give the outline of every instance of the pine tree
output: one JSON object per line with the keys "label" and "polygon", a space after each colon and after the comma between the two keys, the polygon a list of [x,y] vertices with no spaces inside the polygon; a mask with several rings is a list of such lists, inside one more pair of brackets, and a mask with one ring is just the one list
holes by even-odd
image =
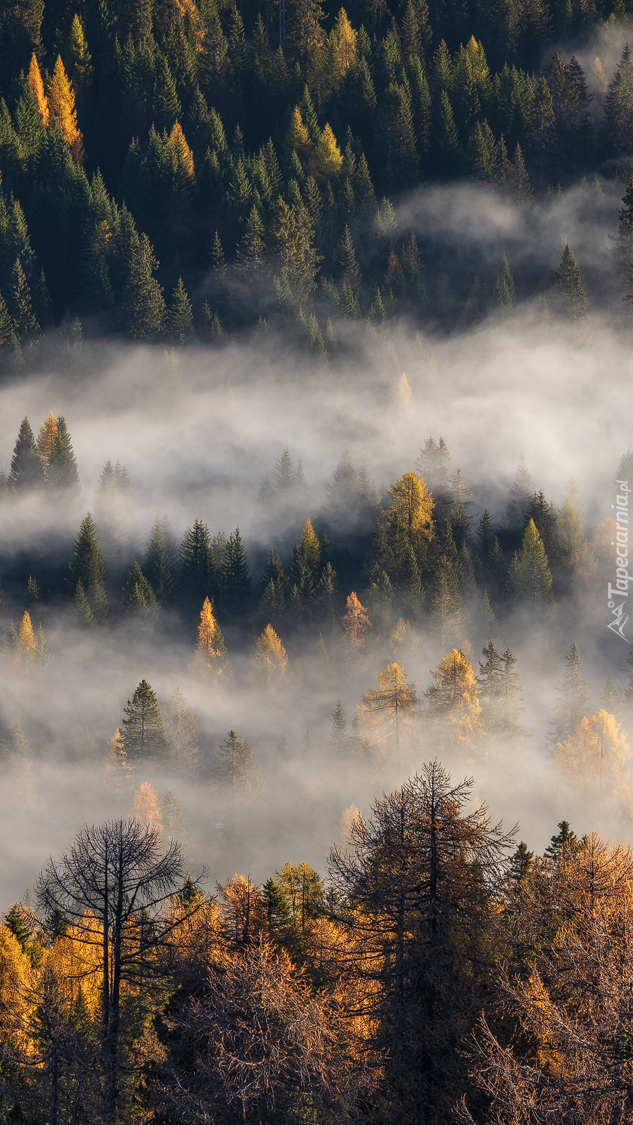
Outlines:
{"label": "pine tree", "polygon": [[14,448],[8,480],[10,489],[18,492],[41,488],[44,483],[44,473],[35,442],[32,430],[27,417],[25,417],[21,424],[17,440]]}
{"label": "pine tree", "polygon": [[178,588],[181,602],[186,608],[197,610],[207,597],[213,600],[216,586],[215,568],[208,527],[205,523],[196,519],[192,527],[186,530],[179,554]]}
{"label": "pine tree", "polygon": [[232,617],[245,617],[251,605],[252,593],[248,561],[243,545],[238,527],[235,532],[230,535],[226,545],[220,578],[223,608]]}
{"label": "pine tree", "polygon": [[123,591],[123,605],[130,610],[146,614],[152,611],[156,605],[156,600],[151,585],[136,560],[128,575]]}
{"label": "pine tree", "polygon": [[567,667],[563,679],[560,683],[560,696],[554,708],[554,714],[551,725],[552,729],[549,739],[551,744],[555,745],[570,737],[577,728],[582,718],[586,715],[589,699],[587,684],[580,672],[582,661],[578,647],[573,641],[569,653],[565,658]]}
{"label": "pine tree", "polygon": [[124,709],[125,718],[123,722],[124,732],[124,743],[127,759],[130,764],[168,761],[169,750],[165,735],[163,722],[155,693],[148,682],[144,678],[136,688],[132,698]]}
{"label": "pine tree", "polygon": [[582,284],[582,276],[574,255],[568,244],[566,244],[555,277],[561,311],[571,322],[580,320],[586,315],[587,307],[587,297]]}
{"label": "pine tree", "polygon": [[519,598],[537,604],[549,604],[552,600],[552,578],[544,546],[533,519],[530,519],[524,535],[520,553],[515,554],[510,569],[510,581]]}
{"label": "pine tree", "polygon": [[193,337],[193,314],[192,305],[181,277],[180,277],[174,291],[167,315],[167,329],[170,337],[182,344],[187,342]]}
{"label": "pine tree", "polygon": [[77,592],[77,587],[80,583],[95,618],[98,622],[104,621],[108,613],[107,599],[103,583],[105,572],[103,554],[99,545],[96,526],[89,512],[82,522],[76,539],[73,545],[73,555],[69,566],[68,587],[74,597]]}
{"label": "pine tree", "polygon": [[59,416],[56,420],[56,432],[51,443],[47,464],[47,480],[51,488],[62,491],[79,493],[80,489],[78,469],[69,433],[64,416]]}
{"label": "pine tree", "polygon": [[230,730],[226,739],[221,744],[213,762],[213,773],[218,784],[224,789],[231,791],[234,795],[247,794],[251,791],[256,778],[253,750],[247,740],[242,741],[238,740],[236,731]]}

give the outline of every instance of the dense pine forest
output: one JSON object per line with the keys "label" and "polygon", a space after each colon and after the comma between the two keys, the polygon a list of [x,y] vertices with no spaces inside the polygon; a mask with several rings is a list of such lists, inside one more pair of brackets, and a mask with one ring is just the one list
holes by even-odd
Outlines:
{"label": "dense pine forest", "polygon": [[[475,3],[353,1],[346,12],[316,0],[267,0],[266,4],[184,0],[80,0],[17,0],[2,7],[0,63],[0,343],[6,360],[19,363],[49,328],[61,325],[64,333],[103,332],[145,340],[220,341],[246,326],[280,326],[325,359],[339,347],[339,321],[359,321],[374,334],[395,317],[446,330],[477,323],[492,310],[511,310],[517,299],[542,296],[572,320],[583,319],[588,299],[577,248],[560,243],[558,269],[508,259],[507,246],[489,247],[489,260],[473,260],[459,248],[449,254],[434,230],[398,213],[399,201],[421,184],[480,184],[530,228],[539,212],[582,183],[585,213],[617,230],[617,198],[607,186],[625,196],[608,286],[595,282],[589,296],[618,315],[629,287],[633,190],[626,190],[633,150],[633,62],[627,42],[627,5],[595,5],[587,0]],[[615,67],[595,56],[586,76],[575,54],[601,29],[610,56],[617,41],[621,55]]]}

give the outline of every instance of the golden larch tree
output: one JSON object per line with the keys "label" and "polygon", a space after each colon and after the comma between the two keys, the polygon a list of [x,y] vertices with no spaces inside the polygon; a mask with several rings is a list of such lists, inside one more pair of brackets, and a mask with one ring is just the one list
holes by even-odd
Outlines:
{"label": "golden larch tree", "polygon": [[29,612],[25,610],[23,616],[18,635],[16,650],[16,658],[18,663],[24,662],[29,663],[33,662],[38,654],[38,642],[33,627],[31,618]]}
{"label": "golden larch tree", "polygon": [[402,520],[410,532],[421,532],[427,537],[432,536],[433,526],[433,497],[423,479],[414,470],[404,474],[390,485],[387,491],[394,501],[393,505],[387,510],[387,515],[397,514]]}
{"label": "golden larch tree", "polygon": [[163,829],[162,814],[157,791],[149,782],[143,782],[134,792],[132,807],[130,811],[132,816],[151,831],[157,831],[161,834]]}
{"label": "golden larch tree", "polygon": [[288,661],[287,652],[278,635],[270,623],[268,624],[257,640],[253,660],[256,668],[265,678],[270,687],[279,686],[286,674]]}
{"label": "golden larch tree", "polygon": [[49,107],[39,66],[35,53],[33,52],[28,73],[28,82],[35,98],[42,121],[45,126],[49,126],[50,114]]}
{"label": "golden larch tree", "polygon": [[171,130],[169,137],[170,146],[173,152],[178,170],[185,179],[193,182],[195,175],[194,159],[192,151],[187,142],[180,123],[176,121]]}
{"label": "golden larch tree", "polygon": [[84,154],[83,149],[83,138],[78,126],[75,105],[75,95],[71,84],[66,74],[61,57],[58,56],[47,90],[49,108],[51,119],[57,124],[70,148],[74,160],[78,163],[82,162]]}
{"label": "golden larch tree", "polygon": [[570,738],[557,744],[555,755],[557,762],[566,770],[588,781],[593,785],[598,779],[600,791],[609,782],[609,788],[623,780],[623,770],[630,760],[630,749],[626,734],[621,725],[610,712],[600,709],[590,717],[584,716]]}
{"label": "golden larch tree", "polygon": [[48,417],[40,428],[37,439],[37,448],[40,459],[45,468],[49,463],[51,455],[59,430],[57,420],[51,410]]}
{"label": "golden larch tree", "polygon": [[477,682],[471,664],[461,650],[452,649],[440,662],[435,670],[431,673],[433,682],[425,693],[428,701],[428,715],[439,723],[448,737],[450,743],[465,744],[473,742],[483,729]]}
{"label": "golden larch tree", "polygon": [[416,682],[409,684],[407,680],[407,674],[399,664],[392,662],[376,676],[378,688],[369,689],[362,698],[358,711],[361,720],[374,731],[379,741],[393,741],[396,754],[400,752],[400,742],[403,729],[410,729],[412,717],[419,705],[416,689]]}
{"label": "golden larch tree", "polygon": [[344,634],[345,640],[354,653],[359,653],[365,645],[366,633],[372,625],[365,609],[354,591],[346,598],[346,613],[343,618]]}
{"label": "golden larch tree", "polygon": [[194,665],[199,674],[218,676],[223,674],[226,658],[226,650],[221,630],[213,612],[213,607],[208,596],[206,596],[200,615],[200,622],[198,626],[198,637]]}
{"label": "golden larch tree", "polygon": [[133,766],[129,763],[125,746],[124,734],[118,727],[108,742],[105,761],[106,780],[112,784],[116,791],[120,792],[130,788]]}
{"label": "golden larch tree", "polygon": [[302,162],[306,161],[312,149],[312,146],[307,128],[303,121],[299,106],[295,106],[284,140],[284,145],[285,151],[288,157],[295,151]]}
{"label": "golden larch tree", "polygon": [[330,125],[326,123],[309,162],[309,169],[318,181],[323,182],[337,177],[341,169],[343,158],[335,136]]}

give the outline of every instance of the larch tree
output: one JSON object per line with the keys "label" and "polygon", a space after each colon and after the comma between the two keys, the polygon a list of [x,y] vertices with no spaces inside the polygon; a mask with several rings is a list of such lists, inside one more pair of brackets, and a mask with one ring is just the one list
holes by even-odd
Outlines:
{"label": "larch tree", "polygon": [[156,695],[147,680],[143,679],[136,688],[132,698],[124,709],[125,716],[123,723],[126,754],[130,764],[163,763],[169,758],[169,747],[166,739],[163,722]]}
{"label": "larch tree", "polygon": [[37,448],[40,459],[46,471],[56,439],[58,431],[57,420],[51,410],[48,417],[40,428],[37,439]]}
{"label": "larch tree", "polygon": [[591,716],[583,716],[574,732],[565,740],[557,744],[554,753],[555,760],[564,770],[576,776],[594,794],[597,781],[600,794],[606,789],[610,792],[625,779],[627,764],[630,758],[630,748],[626,734],[614,716],[602,708]]}
{"label": "larch tree", "polygon": [[59,128],[71,151],[73,158],[77,163],[81,163],[84,157],[83,138],[78,126],[75,105],[75,95],[71,84],[68,78],[60,55],[58,55],[52,75],[48,85],[47,94],[50,118]]}
{"label": "larch tree", "polygon": [[375,676],[379,687],[368,690],[364,695],[358,709],[361,719],[380,742],[392,742],[395,754],[399,754],[402,735],[409,733],[419,702],[416,691],[416,683],[410,684],[403,668],[394,661]]}
{"label": "larch tree", "polygon": [[227,661],[226,648],[221,630],[215,617],[210,599],[206,597],[200,613],[200,622],[198,626],[198,637],[194,662],[197,672],[202,675],[216,677],[221,675],[226,671]]}
{"label": "larch tree", "polygon": [[268,686],[274,688],[280,688],[285,681],[287,671],[288,659],[286,649],[272,625],[268,624],[258,638],[256,643],[255,650],[252,658],[257,674],[263,678]]}
{"label": "larch tree", "polygon": [[408,472],[391,484],[387,490],[394,503],[387,511],[387,515],[398,515],[402,520],[410,533],[423,533],[427,538],[433,533],[433,498],[423,479],[414,472]]}
{"label": "larch tree", "polygon": [[346,599],[346,612],[342,619],[345,640],[352,652],[356,654],[360,653],[365,645],[366,635],[371,625],[366,609],[361,603],[356,594],[352,592]]}
{"label": "larch tree", "polygon": [[50,117],[49,106],[37,58],[34,51],[31,58],[28,74],[28,82],[33,94],[41,120],[44,126],[48,126]]}
{"label": "larch tree", "polygon": [[148,782],[143,782],[134,792],[130,816],[149,831],[156,834],[159,840],[163,829],[161,809],[156,788]]}
{"label": "larch tree", "polygon": [[460,650],[452,649],[440,662],[435,670],[431,673],[433,682],[425,692],[429,717],[439,728],[442,736],[447,738],[449,744],[459,747],[472,747],[482,733],[482,721],[478,687],[470,662]]}

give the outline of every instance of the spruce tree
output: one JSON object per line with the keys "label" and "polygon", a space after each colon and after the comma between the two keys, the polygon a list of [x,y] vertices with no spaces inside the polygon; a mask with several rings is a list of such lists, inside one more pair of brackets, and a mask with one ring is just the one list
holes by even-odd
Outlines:
{"label": "spruce tree", "polygon": [[208,527],[205,523],[196,519],[192,527],[186,530],[179,554],[178,588],[180,600],[185,608],[199,612],[199,608],[207,597],[214,601],[216,582],[215,568]]}
{"label": "spruce tree", "polygon": [[83,520],[73,547],[73,554],[69,567],[68,583],[69,591],[73,597],[77,594],[77,588],[80,583],[96,621],[103,621],[107,617],[108,611],[107,599],[103,582],[105,573],[103,554],[100,547],[95,524],[89,512]]}
{"label": "spruce tree", "polygon": [[328,752],[335,760],[340,761],[344,760],[349,754],[350,750],[350,736],[347,729],[347,720],[340,700],[339,700],[332,715],[331,726],[331,732],[328,744]]}
{"label": "spruce tree", "polygon": [[146,613],[151,611],[156,606],[156,599],[152,587],[143,572],[139,564],[136,560],[128,575],[123,591],[123,604],[127,609]]}
{"label": "spruce tree", "polygon": [[567,739],[575,732],[578,725],[587,712],[589,701],[589,694],[586,681],[581,675],[582,660],[577,644],[573,640],[569,653],[565,658],[567,667],[563,679],[560,683],[560,696],[554,708],[554,714],[551,725],[550,743],[554,745]]}
{"label": "spruce tree", "polygon": [[144,763],[150,762],[163,763],[168,760],[169,750],[165,735],[162,717],[159,709],[156,695],[147,680],[143,679],[139,684],[124,710],[125,717],[123,721],[125,750],[129,763]]}
{"label": "spruce tree", "polygon": [[251,604],[252,593],[248,561],[238,527],[235,532],[229,536],[224,553],[221,575],[222,604],[227,614],[233,617],[242,618],[247,614]]}
{"label": "spruce tree", "polygon": [[174,583],[166,541],[161,520],[157,519],[154,525],[147,545],[143,567],[143,571],[158,602],[162,604],[169,604],[173,598],[174,588]]}
{"label": "spruce tree", "polygon": [[215,779],[221,787],[230,791],[235,795],[250,792],[255,776],[254,758],[252,749],[247,740],[240,741],[235,731],[230,730],[226,739],[221,744],[213,762],[213,771]]}
{"label": "spruce tree", "polygon": [[167,326],[169,337],[182,344],[191,340],[193,333],[193,312],[191,303],[181,277],[173,293],[167,316]]}
{"label": "spruce tree", "polygon": [[549,604],[552,600],[552,578],[544,545],[533,520],[530,519],[524,535],[521,551],[514,556],[510,569],[510,580],[515,592],[521,600],[537,604]]}
{"label": "spruce tree", "polygon": [[52,489],[79,492],[80,488],[77,464],[64,416],[59,416],[56,420],[57,430],[51,446],[47,467],[47,480]]}
{"label": "spruce tree", "polygon": [[17,440],[14,448],[8,480],[10,489],[18,492],[41,488],[44,484],[44,473],[42,463],[40,459],[31,427],[27,417],[25,417],[21,424]]}
{"label": "spruce tree", "polygon": [[583,287],[581,273],[571,249],[567,243],[564,248],[560,263],[555,275],[556,286],[559,297],[559,305],[562,315],[572,321],[579,321],[586,315],[587,307],[587,297]]}

